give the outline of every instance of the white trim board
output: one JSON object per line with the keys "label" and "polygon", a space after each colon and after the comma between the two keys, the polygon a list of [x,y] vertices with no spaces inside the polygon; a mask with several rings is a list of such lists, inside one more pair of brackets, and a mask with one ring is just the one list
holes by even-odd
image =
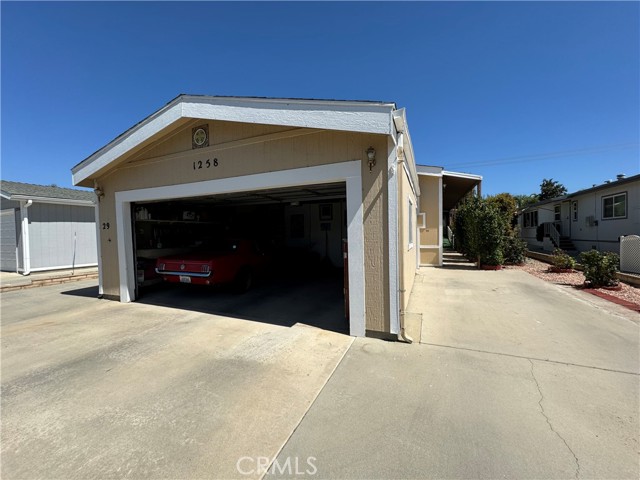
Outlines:
{"label": "white trim board", "polygon": [[389,310],[390,334],[400,334],[399,301],[398,279],[399,275],[398,257],[399,253],[398,246],[399,242],[398,221],[398,186],[397,147],[392,136],[388,141],[387,176],[387,194],[388,202],[387,206],[388,224],[388,249],[389,271]]}
{"label": "white trim board", "polygon": [[115,197],[118,256],[118,264],[120,283],[120,302],[131,302],[135,297],[135,270],[132,234],[131,202],[136,202],[183,198],[266,189],[346,181],[347,197],[347,232],[349,244],[348,266],[349,270],[349,298],[350,332],[351,336],[365,336],[365,284],[361,160],[340,163],[220,179],[192,183],[116,192]]}
{"label": "white trim board", "polygon": [[1,196],[11,201],[26,201],[31,200],[36,203],[60,204],[64,205],[81,206],[92,207],[95,205],[95,201],[91,200],[65,199],[59,198],[43,197],[32,196],[28,195],[17,194],[9,196],[3,195]]}
{"label": "white trim board", "polygon": [[392,114],[396,105],[388,103],[290,100],[241,98],[235,97],[204,97],[181,95],[164,107],[124,133],[77,165],[72,168],[73,183],[77,185],[135,149],[144,142],[182,119],[189,118],[275,125],[390,135],[392,128]]}

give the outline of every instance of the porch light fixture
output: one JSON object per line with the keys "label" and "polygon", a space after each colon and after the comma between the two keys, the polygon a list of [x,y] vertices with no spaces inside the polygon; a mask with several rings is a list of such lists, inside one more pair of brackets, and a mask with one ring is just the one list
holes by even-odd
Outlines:
{"label": "porch light fixture", "polygon": [[376,152],[374,148],[373,147],[369,147],[366,151],[366,153],[368,158],[368,162],[370,173],[372,170],[373,166],[377,165],[376,164]]}
{"label": "porch light fixture", "polygon": [[97,181],[94,181],[94,192],[99,202],[104,195],[104,192],[100,186],[98,185]]}

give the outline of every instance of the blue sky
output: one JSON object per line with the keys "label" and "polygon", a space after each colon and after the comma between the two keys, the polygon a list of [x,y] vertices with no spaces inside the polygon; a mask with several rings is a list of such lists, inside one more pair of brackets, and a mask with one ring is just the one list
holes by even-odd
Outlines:
{"label": "blue sky", "polygon": [[1,129],[2,179],[71,187],[70,168],[181,93],[219,95],[384,100],[406,107],[417,162],[484,175],[483,193],[537,193],[542,178],[553,177],[573,191],[625,174],[640,174],[640,3],[587,2],[325,3],[216,3],[122,2],[26,3],[2,2],[1,7]]}

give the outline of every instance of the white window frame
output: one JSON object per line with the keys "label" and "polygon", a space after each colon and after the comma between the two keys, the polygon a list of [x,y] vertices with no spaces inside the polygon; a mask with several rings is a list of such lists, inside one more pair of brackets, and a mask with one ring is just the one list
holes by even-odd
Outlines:
{"label": "white window frame", "polygon": [[554,206],[554,222],[558,222],[562,221],[561,205],[559,204],[555,205]]}
{"label": "white window frame", "polygon": [[[609,220],[626,219],[628,216],[628,199],[627,192],[621,192],[601,197],[601,204],[602,210],[601,214],[602,220]],[[625,211],[623,216],[615,216],[615,197],[624,197],[624,205]],[[605,216],[605,200],[611,199],[613,203],[612,208],[612,216]]]}
{"label": "white window frame", "polygon": [[571,210],[572,208],[572,221],[578,221],[578,202],[573,200]]}

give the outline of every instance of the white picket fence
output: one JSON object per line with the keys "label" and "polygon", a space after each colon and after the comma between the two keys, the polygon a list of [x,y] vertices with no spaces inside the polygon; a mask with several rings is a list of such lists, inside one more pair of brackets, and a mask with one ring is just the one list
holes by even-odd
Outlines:
{"label": "white picket fence", "polygon": [[621,236],[620,243],[620,271],[623,272],[640,274],[640,236],[635,235]]}

